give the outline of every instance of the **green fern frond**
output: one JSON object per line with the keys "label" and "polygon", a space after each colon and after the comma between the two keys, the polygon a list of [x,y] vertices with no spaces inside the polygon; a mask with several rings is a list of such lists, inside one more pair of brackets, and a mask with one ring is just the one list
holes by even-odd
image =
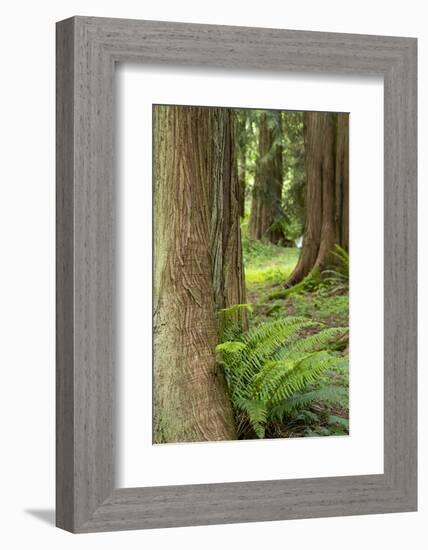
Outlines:
{"label": "green fern frond", "polygon": [[[310,394],[312,390],[312,399],[316,399],[314,384],[320,380],[325,372],[346,363],[347,359],[328,350],[339,339],[344,335],[347,329],[341,328],[326,329],[322,325],[304,318],[291,317],[262,324],[231,340],[221,343],[216,347],[217,361],[223,365],[226,380],[234,408],[245,415],[258,437],[264,437],[267,423],[277,416],[285,416],[288,410],[299,410],[299,399],[301,404],[310,402]],[[302,330],[309,328],[321,328],[317,333],[302,338]]]}
{"label": "green fern frond", "polygon": [[348,333],[349,329],[345,327],[333,327],[322,330],[303,339],[299,339],[291,343],[287,348],[282,350],[277,356],[277,359],[281,359],[285,356],[290,357],[304,353],[317,351],[331,348],[334,344]]}
{"label": "green fern frond", "polygon": [[285,318],[262,323],[252,328],[242,335],[242,340],[253,347],[258,343],[268,338],[277,333],[278,330],[289,330],[290,328],[300,324],[303,322],[315,324],[304,317],[287,317]]}
{"label": "green fern frond", "polygon": [[225,342],[217,345],[216,347],[216,351],[219,352],[230,354],[231,353],[236,353],[242,351],[246,346],[242,342],[238,341],[227,341]]}
{"label": "green fern frond", "polygon": [[262,324],[249,331],[242,336],[242,340],[245,346],[241,354],[241,358],[239,366],[233,364],[234,372],[230,374],[230,380],[234,386],[231,390],[232,398],[251,395],[246,388],[250,388],[253,380],[265,365],[277,351],[296,339],[303,328],[314,325],[314,323],[304,318],[291,318],[284,319]]}
{"label": "green fern frond", "polygon": [[250,420],[251,425],[256,434],[259,438],[263,438],[265,434],[265,427],[267,422],[268,412],[266,405],[262,402],[258,400],[253,400],[241,398],[237,400],[237,404],[239,409],[247,414]]}
{"label": "green fern frond", "polygon": [[339,263],[344,273],[350,274],[349,273],[349,253],[345,250],[338,244],[335,244],[334,249],[335,250],[331,253],[335,256]]}
{"label": "green fern frond", "polygon": [[324,386],[322,388],[301,393],[297,393],[291,396],[277,405],[271,408],[269,418],[271,420],[277,420],[282,422],[284,418],[299,410],[309,407],[312,403],[323,402],[332,405],[336,405],[342,407],[346,407],[348,404],[348,392],[346,388],[338,386]]}
{"label": "green fern frond", "polygon": [[331,254],[336,259],[336,267],[324,270],[322,274],[325,282],[332,286],[333,292],[346,290],[349,286],[349,253],[337,244],[336,244]]}
{"label": "green fern frond", "polygon": [[317,379],[325,370],[329,368],[336,359],[327,352],[322,351],[313,353],[299,360],[295,361],[291,370],[288,367],[283,373],[279,372],[279,376],[277,376],[275,385],[270,384],[264,388],[263,396],[269,396],[269,400],[270,404],[274,405],[289,397],[294,393],[302,390],[306,385],[314,383]]}
{"label": "green fern frond", "polygon": [[276,351],[280,348],[288,344],[296,339],[303,328],[317,326],[317,323],[302,317],[291,317],[261,324],[247,332],[242,339],[247,347],[248,353],[256,357],[259,361],[263,361],[271,356]]}
{"label": "green fern frond", "polygon": [[220,309],[217,313],[218,317],[218,321],[220,341],[223,342],[237,339],[242,333],[243,328],[246,324],[247,314],[251,314],[253,310],[252,304],[246,303],[244,304],[234,304],[226,308]]}

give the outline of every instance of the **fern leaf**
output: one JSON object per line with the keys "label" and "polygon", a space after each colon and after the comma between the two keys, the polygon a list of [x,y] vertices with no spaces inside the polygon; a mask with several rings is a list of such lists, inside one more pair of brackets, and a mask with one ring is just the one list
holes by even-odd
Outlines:
{"label": "fern leaf", "polygon": [[[295,411],[302,410],[316,400],[333,401],[341,399],[343,403],[347,397],[331,390],[329,395],[323,377],[328,368],[342,376],[341,369],[347,365],[347,359],[327,350],[348,330],[344,328],[325,329],[322,325],[304,318],[291,317],[261,324],[247,332],[224,342],[216,347],[217,361],[223,365],[226,380],[234,407],[245,416],[259,438],[264,436],[267,423],[276,418],[281,419]],[[322,328],[317,333],[301,338],[302,328],[317,327]],[[316,388],[316,383],[322,386]]]}
{"label": "fern leaf", "polygon": [[309,355],[295,362],[292,369],[287,368],[284,373],[281,373],[277,378],[275,387],[268,386],[269,400],[272,405],[278,404],[281,401],[291,396],[294,392],[301,391],[305,385],[313,383],[320,375],[334,363],[335,359],[328,352],[321,351]]}
{"label": "fern leaf", "polygon": [[265,426],[266,424],[268,411],[264,403],[260,401],[256,400],[243,399],[239,399],[237,403],[241,411],[247,413],[250,423],[256,434],[259,438],[263,438],[265,434]]}
{"label": "fern leaf", "polygon": [[220,344],[216,346],[216,351],[230,354],[239,352],[245,349],[246,345],[239,341],[227,341],[225,342]]}
{"label": "fern leaf", "polygon": [[281,350],[277,356],[277,359],[296,356],[302,353],[319,351],[329,348],[347,333],[349,329],[345,327],[334,327],[325,329],[317,333],[311,335],[303,339],[298,339],[291,343],[288,347]]}
{"label": "fern leaf", "polygon": [[346,407],[348,403],[348,392],[346,388],[335,386],[325,386],[320,389],[308,391],[301,393],[296,393],[272,408],[269,414],[269,419],[274,420],[283,421],[285,417],[292,415],[296,411],[306,408],[312,405],[313,403],[322,402],[343,407]]}

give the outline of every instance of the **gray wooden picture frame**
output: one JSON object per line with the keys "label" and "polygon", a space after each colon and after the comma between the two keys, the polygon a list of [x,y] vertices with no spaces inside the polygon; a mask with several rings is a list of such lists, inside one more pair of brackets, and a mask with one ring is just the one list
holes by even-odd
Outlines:
{"label": "gray wooden picture frame", "polygon": [[[149,528],[411,511],[417,509],[416,262],[417,68],[416,39],[410,38],[343,34],[83,17],[74,17],[57,23],[57,367],[56,526],[74,532]],[[114,71],[116,62],[271,71],[327,72],[383,76],[384,84],[384,473],[377,475],[117,489],[114,484],[115,453],[114,406],[115,384],[115,333],[114,318],[115,272],[114,91]]]}

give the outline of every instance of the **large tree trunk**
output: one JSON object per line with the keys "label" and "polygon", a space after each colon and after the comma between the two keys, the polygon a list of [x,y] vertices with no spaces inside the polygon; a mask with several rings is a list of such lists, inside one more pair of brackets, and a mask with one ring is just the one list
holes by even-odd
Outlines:
{"label": "large tree trunk", "polygon": [[282,177],[282,156],[283,152],[280,138],[281,126],[280,112],[264,113],[260,115],[258,157],[252,199],[249,227],[249,238],[260,240],[266,240],[273,243],[280,243],[284,238],[283,232],[278,228],[273,227],[274,223],[281,217]]}
{"label": "large tree trunk", "polygon": [[227,109],[190,107],[156,106],[154,119],[155,153],[154,198],[154,437],[155,443],[170,442],[227,440],[236,439],[233,414],[222,372],[216,368],[215,347],[218,342],[218,309],[245,301],[239,221],[239,193],[236,170],[232,114]]}
{"label": "large tree trunk", "polygon": [[305,112],[304,119],[306,185],[305,208],[305,226],[303,244],[299,260],[288,282],[288,286],[295,285],[310,273],[319,274],[334,260],[331,253],[336,243],[348,251],[349,191],[349,153],[348,148],[349,114]]}

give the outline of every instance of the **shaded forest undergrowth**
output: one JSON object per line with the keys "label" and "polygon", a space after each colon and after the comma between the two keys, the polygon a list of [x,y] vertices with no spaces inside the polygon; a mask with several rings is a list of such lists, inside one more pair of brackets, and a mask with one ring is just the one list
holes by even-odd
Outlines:
{"label": "shaded forest undergrowth", "polygon": [[[249,239],[244,233],[243,243],[247,304],[225,310],[228,317],[222,343],[217,348],[219,360],[223,365],[235,413],[239,439],[347,435],[349,431],[349,398],[348,347],[349,333],[348,310],[348,291],[346,285],[337,285],[337,277],[324,277],[318,281],[308,280],[289,295],[283,296],[284,283],[289,277],[298,261],[300,250]],[[245,309],[250,329],[242,334],[237,323],[230,321],[237,318],[238,309]]]}

